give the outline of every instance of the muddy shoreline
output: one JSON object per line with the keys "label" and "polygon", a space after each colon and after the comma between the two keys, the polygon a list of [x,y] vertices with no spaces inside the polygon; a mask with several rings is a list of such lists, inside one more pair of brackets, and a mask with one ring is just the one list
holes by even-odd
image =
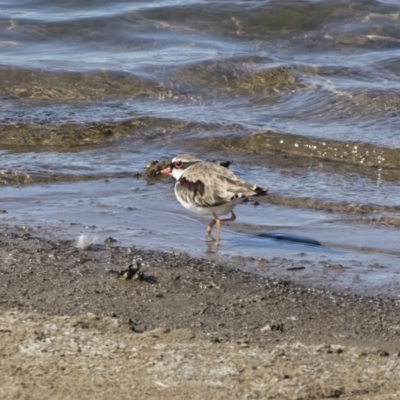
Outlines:
{"label": "muddy shoreline", "polygon": [[[380,345],[383,349],[400,350],[397,336],[400,332],[400,299],[369,297],[356,294],[344,294],[303,286],[281,278],[267,278],[243,271],[238,266],[237,260],[233,266],[226,263],[191,257],[187,254],[174,251],[161,251],[128,247],[119,247],[117,243],[95,244],[85,250],[78,249],[75,242],[66,240],[54,241],[38,236],[30,228],[18,227],[3,227],[1,242],[3,263],[1,273],[4,284],[2,288],[2,306],[23,311],[33,310],[56,315],[77,315],[88,312],[100,315],[113,316],[130,323],[133,331],[141,332],[162,326],[169,329],[190,328],[213,334],[217,340],[246,340],[259,345],[266,345],[269,341],[284,340],[313,340],[337,342],[348,344]],[[141,264],[141,270],[148,280],[132,280],[118,279],[113,272],[125,270],[133,262]],[[268,324],[279,327],[267,336],[259,330]]]}
{"label": "muddy shoreline", "polygon": [[[186,254],[119,246],[109,243],[95,245],[86,250],[77,249],[73,241],[46,239],[42,233],[29,228],[3,225],[1,229],[0,306],[0,333],[3,339],[1,369],[7,376],[13,371],[14,386],[4,386],[2,398],[17,398],[17,394],[36,399],[45,392],[53,398],[76,394],[76,386],[66,393],[65,383],[76,375],[75,364],[86,371],[82,363],[98,362],[100,356],[85,355],[77,350],[68,355],[71,375],[58,374],[52,388],[35,392],[37,380],[29,378],[28,370],[45,361],[52,372],[59,361],[59,351],[52,348],[55,342],[47,338],[58,337],[46,327],[51,323],[60,326],[72,325],[79,341],[89,333],[103,340],[113,340],[120,335],[129,343],[137,341],[152,349],[148,355],[144,349],[143,358],[152,353],[156,342],[179,353],[178,344],[192,345],[194,354],[204,351],[211,357],[213,347],[229,359],[245,350],[250,353],[242,358],[244,368],[228,376],[237,383],[216,390],[206,379],[198,381],[192,376],[186,380],[181,377],[184,365],[164,370],[172,382],[175,373],[181,381],[180,389],[171,383],[155,384],[148,367],[138,370],[134,384],[111,385],[104,394],[127,395],[131,386],[140,387],[148,394],[139,398],[184,398],[189,386],[195,398],[200,398],[206,388],[212,390],[207,394],[223,399],[227,394],[247,398],[273,398],[284,386],[287,390],[282,398],[322,398],[327,397],[388,398],[377,396],[400,394],[399,374],[392,369],[400,363],[400,297],[381,298],[339,293],[299,285],[287,280],[266,278],[242,271],[226,263],[193,258]],[[275,354],[283,346],[291,356],[277,358],[269,368],[275,371],[284,360],[286,372],[278,373],[273,392],[269,386],[254,392],[251,382],[263,376],[258,369],[268,355]],[[306,369],[318,362],[322,365],[341,362],[341,379],[331,367],[322,368],[331,378],[317,385]],[[374,383],[373,379],[357,382],[359,371],[363,364],[388,370]],[[140,279],[127,280],[117,274],[133,263],[140,266]],[[114,354],[120,373],[108,377],[124,383],[124,367],[120,357]],[[21,351],[21,341],[30,339],[36,345],[34,355]],[[264,360],[255,361],[254,354],[265,354]],[[82,398],[94,398],[96,392],[89,391]],[[22,367],[15,373],[15,362],[20,362]],[[185,347],[186,357],[190,358],[194,355]],[[46,376],[38,378],[45,387]],[[295,374],[297,383],[288,385]],[[256,364],[253,377],[248,371]],[[382,381],[391,389],[384,392]],[[299,376],[299,364],[305,368]],[[131,351],[125,346],[124,357]],[[36,324],[32,331],[29,324]],[[209,368],[205,365],[196,368]]]}

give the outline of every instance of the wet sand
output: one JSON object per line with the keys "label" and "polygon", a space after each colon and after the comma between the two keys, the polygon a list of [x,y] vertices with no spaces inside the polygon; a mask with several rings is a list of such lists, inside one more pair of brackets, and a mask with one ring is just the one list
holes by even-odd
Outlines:
{"label": "wet sand", "polygon": [[[109,243],[95,245],[86,250],[77,249],[72,241],[46,239],[44,230],[3,225],[1,229],[0,306],[0,372],[5,378],[0,389],[0,398],[86,398],[177,398],[275,398],[304,399],[337,397],[341,398],[394,399],[400,394],[400,299],[371,297],[310,288],[287,280],[266,278],[241,271],[239,266],[192,257],[188,254],[124,247]],[[130,281],[119,276],[130,265],[141,267]]]}

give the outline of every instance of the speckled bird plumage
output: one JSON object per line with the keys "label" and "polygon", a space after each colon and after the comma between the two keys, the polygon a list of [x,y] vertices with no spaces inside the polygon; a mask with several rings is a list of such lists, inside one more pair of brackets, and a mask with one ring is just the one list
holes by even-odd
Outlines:
{"label": "speckled bird plumage", "polygon": [[[202,215],[210,215],[214,217],[207,230],[209,236],[215,223],[217,223],[218,229],[216,241],[218,245],[219,227],[221,221],[233,221],[236,217],[233,211],[234,207],[248,197],[263,195],[267,194],[267,189],[250,184],[239,178],[230,170],[220,165],[209,162],[202,161],[188,154],[182,154],[172,159],[170,166],[163,170],[163,174],[171,174],[177,181],[175,185],[175,193],[178,200],[185,208]],[[231,219],[221,220],[218,217],[232,213]]]}

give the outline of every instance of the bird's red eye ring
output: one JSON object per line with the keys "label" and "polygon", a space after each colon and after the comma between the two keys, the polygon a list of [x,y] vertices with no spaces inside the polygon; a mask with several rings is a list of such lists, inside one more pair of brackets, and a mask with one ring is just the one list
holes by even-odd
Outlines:
{"label": "bird's red eye ring", "polygon": [[176,168],[182,168],[183,166],[183,162],[181,161],[176,161],[174,164]]}

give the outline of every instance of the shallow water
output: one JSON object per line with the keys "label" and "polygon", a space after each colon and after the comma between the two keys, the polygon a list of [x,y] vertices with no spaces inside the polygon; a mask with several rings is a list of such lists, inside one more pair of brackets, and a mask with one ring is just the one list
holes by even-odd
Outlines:
{"label": "shallow water", "polygon": [[380,295],[385,287],[384,293],[394,295],[398,292],[399,271],[397,267],[400,253],[393,239],[397,229],[390,226],[369,227],[336,217],[330,213],[301,208],[289,210],[292,220],[288,220],[288,207],[273,205],[248,203],[237,207],[238,221],[223,227],[221,244],[218,250],[214,244],[206,241],[205,230],[207,219],[194,216],[186,210],[182,211],[173,194],[171,183],[146,184],[143,179],[125,178],[111,178],[95,181],[15,187],[3,187],[3,196],[0,204],[8,212],[1,217],[4,223],[31,226],[39,229],[52,238],[77,239],[82,233],[100,244],[110,237],[117,240],[116,245],[150,247],[171,251],[175,250],[187,252],[194,256],[221,259],[243,268],[269,276],[284,276],[320,287],[327,287],[337,290],[346,288],[354,291]]}
{"label": "shallow water", "polygon": [[[48,226],[72,239],[82,231],[94,230],[101,240],[113,235],[122,243],[181,250],[208,257],[246,257],[236,262],[260,273],[306,277],[309,282],[385,294],[399,281],[400,173],[400,59],[400,3],[387,1],[260,1],[252,2],[206,1],[110,1],[94,2],[84,1],[17,0],[12,2],[0,0],[0,174],[2,219],[6,222]],[[238,220],[224,229],[222,244],[218,254],[203,241],[206,221],[181,209],[174,197],[172,183],[161,180],[149,181],[136,177],[149,160],[167,158],[181,152],[192,152],[207,160],[233,160],[232,169],[245,179],[270,188],[270,196],[257,207],[248,204],[238,207]],[[287,259],[288,268],[264,269],[250,259]],[[308,240],[321,242],[320,246],[310,245]]]}

